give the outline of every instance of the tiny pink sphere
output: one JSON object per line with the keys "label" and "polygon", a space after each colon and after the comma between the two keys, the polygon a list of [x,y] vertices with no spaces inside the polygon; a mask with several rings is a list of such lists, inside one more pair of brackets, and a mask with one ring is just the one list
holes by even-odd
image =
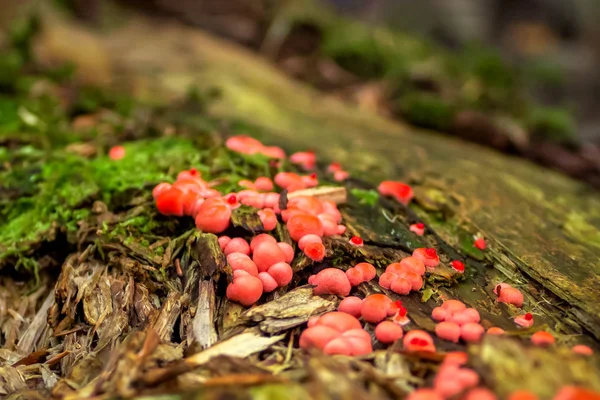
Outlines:
{"label": "tiny pink sphere", "polygon": [[263,287],[264,292],[269,293],[275,290],[278,286],[278,285],[274,278],[267,272],[260,272],[257,277],[262,281]]}
{"label": "tiny pink sphere", "polygon": [[242,204],[260,209],[264,208],[264,198],[262,195],[258,194],[259,195],[249,196],[244,198],[239,201]]}
{"label": "tiny pink sphere", "polygon": [[491,335],[504,335],[505,333],[505,332],[502,328],[496,327],[490,327],[486,332],[486,334]]}
{"label": "tiny pink sphere", "polygon": [[594,354],[594,352],[592,348],[586,345],[584,345],[578,344],[580,345],[575,345],[572,349],[572,351],[581,355],[590,356]]}
{"label": "tiny pink sphere", "polygon": [[349,342],[351,346],[351,355],[355,356],[359,356],[368,354],[373,351],[372,347],[371,338],[369,334],[365,330],[361,329],[355,329],[344,332],[342,335]]}
{"label": "tiny pink sphere", "polygon": [[126,151],[124,147],[120,145],[115,146],[111,147],[108,154],[110,159],[115,160],[119,160],[125,157],[126,153]]}
{"label": "tiny pink sphere", "polygon": [[357,297],[353,296],[348,296],[341,301],[338,307],[338,311],[347,313],[357,318],[361,317],[361,313],[363,300]]}
{"label": "tiny pink sphere", "polygon": [[251,240],[250,245],[251,251],[254,251],[257,246],[265,242],[270,242],[276,244],[277,240],[271,235],[264,233],[258,235]]}
{"label": "tiny pink sphere", "polygon": [[246,240],[242,238],[232,238],[225,247],[223,251],[227,255],[234,253],[242,253],[248,255],[250,254],[250,247]]}
{"label": "tiny pink sphere", "polygon": [[298,242],[298,247],[303,251],[306,246],[311,243],[322,243],[322,239],[320,236],[313,234],[310,234],[302,236]]}
{"label": "tiny pink sphere", "polygon": [[[228,261],[233,271],[239,270],[243,270],[249,274],[253,276],[258,276],[258,270],[256,264],[249,258],[236,257],[234,258],[228,258]],[[235,254],[243,254],[241,253],[232,253]]]}
{"label": "tiny pink sphere", "polygon": [[266,207],[274,209],[278,206],[280,198],[280,194],[272,192],[270,192],[264,194],[264,207]]}
{"label": "tiny pink sphere", "polygon": [[426,269],[424,264],[422,260],[418,258],[413,256],[409,256],[401,260],[399,264],[404,269],[415,273],[421,276],[425,274]]}
{"label": "tiny pink sphere", "polygon": [[464,311],[454,313],[446,318],[446,321],[452,322],[462,326],[470,322],[474,322],[471,319],[472,317],[464,312],[467,310],[462,310]]}
{"label": "tiny pink sphere", "polygon": [[454,300],[450,299],[452,300],[447,300],[442,304],[442,308],[446,310],[448,312],[452,314],[457,313],[455,312],[460,312],[466,309],[466,305],[465,304],[458,300]]}
{"label": "tiny pink sphere", "polygon": [[277,285],[281,287],[286,285],[290,283],[292,279],[293,275],[293,271],[290,265],[284,262],[279,262],[269,267],[268,272],[273,278],[277,283]]}
{"label": "tiny pink sphere", "polygon": [[346,229],[347,229],[345,225],[338,225],[337,230],[337,235],[343,235],[345,233]]}
{"label": "tiny pink sphere", "polygon": [[465,388],[471,388],[475,386],[479,383],[479,375],[474,371],[470,369],[466,368],[461,368],[456,373],[455,377],[461,384]]}
{"label": "tiny pink sphere", "polygon": [[323,226],[323,232],[325,236],[329,236],[336,235],[338,231],[338,227],[337,223],[334,218],[330,215],[325,213],[322,213],[318,215],[318,217],[321,222]]}
{"label": "tiny pink sphere", "polygon": [[332,355],[336,354],[339,355],[348,355],[348,356],[352,355],[352,345],[348,339],[340,336],[332,340],[322,349],[325,354]]}
{"label": "tiny pink sphere", "polygon": [[407,280],[403,278],[396,278],[392,283],[389,289],[396,293],[401,295],[405,295],[409,294],[412,288],[412,284]]}
{"label": "tiny pink sphere", "polygon": [[224,250],[225,246],[232,240],[230,237],[226,236],[221,236],[218,238],[218,242],[221,249]]}
{"label": "tiny pink sphere", "polygon": [[480,315],[478,311],[476,309],[472,308],[469,308],[463,311],[463,312],[470,320],[470,322],[474,322],[476,323],[480,322]]}
{"label": "tiny pink sphere", "polygon": [[259,300],[263,292],[263,286],[261,280],[253,276],[242,276],[234,280],[234,282],[228,285],[226,291],[226,295],[229,300],[237,302],[247,307]]}
{"label": "tiny pink sphere", "polygon": [[353,286],[357,286],[363,282],[364,282],[363,276],[362,272],[358,270],[355,268],[351,268],[346,271],[346,274],[351,285]]}
{"label": "tiny pink sphere", "polygon": [[436,379],[435,384],[435,390],[438,394],[444,398],[449,398],[457,395],[464,390],[464,388],[459,381],[450,377],[445,379]]}
{"label": "tiny pink sphere", "polygon": [[276,242],[274,243],[270,241],[266,241],[256,247],[253,252],[252,259],[256,264],[258,268],[259,272],[266,272],[268,268],[277,263],[281,262],[285,262],[285,255]]}
{"label": "tiny pink sphere", "polygon": [[313,325],[303,331],[300,337],[299,345],[302,349],[315,348],[322,350],[329,342],[336,338],[340,336],[340,332],[328,326],[318,325]]}
{"label": "tiny pink sphere", "polygon": [[264,191],[272,191],[273,189],[273,183],[271,179],[263,176],[264,177],[260,177],[255,180],[254,185],[257,190]]}
{"label": "tiny pink sphere", "polygon": [[162,193],[170,189],[172,186],[171,184],[163,182],[164,183],[160,183],[153,189],[152,194],[154,199],[155,199]]}
{"label": "tiny pink sphere", "polygon": [[461,329],[459,325],[455,323],[451,322],[441,322],[436,325],[435,329],[436,335],[442,339],[450,341],[457,343],[461,335]]}
{"label": "tiny pink sphere", "polygon": [[287,243],[283,242],[278,242],[277,244],[283,252],[285,256],[285,262],[289,264],[293,261],[294,255],[294,250],[292,246]]}
{"label": "tiny pink sphere", "polygon": [[309,278],[309,283],[316,285],[314,292],[315,295],[326,294],[332,294],[347,297],[351,289],[351,285],[347,278],[346,274],[341,270],[334,268],[327,268]]}
{"label": "tiny pink sphere", "polygon": [[443,321],[447,318],[448,314],[448,313],[444,308],[440,307],[435,307],[432,311],[432,319],[436,320],[437,321]]}
{"label": "tiny pink sphere", "polygon": [[426,388],[421,388],[416,390],[409,394],[406,400],[443,400],[443,397],[438,394],[435,390]]}
{"label": "tiny pink sphere", "polygon": [[242,269],[236,269],[238,270],[233,270],[233,280],[234,280],[242,276],[250,276],[250,274],[244,270]]}
{"label": "tiny pink sphere", "polygon": [[389,289],[394,281],[397,277],[396,275],[388,272],[384,272],[379,278],[379,284],[382,288]]}
{"label": "tiny pink sphere", "polygon": [[354,268],[359,271],[361,272],[364,281],[369,281],[375,278],[376,276],[376,269],[372,264],[364,262],[357,264]]}
{"label": "tiny pink sphere", "polygon": [[469,322],[461,327],[461,338],[468,342],[480,342],[481,338],[484,333],[484,329],[479,323]]}
{"label": "tiny pink sphere", "polygon": [[390,321],[381,321],[375,329],[375,335],[377,339],[381,342],[386,344],[394,342],[402,338],[403,334],[403,330],[401,326]]}
{"label": "tiny pink sphere", "polygon": [[269,231],[270,231],[276,228],[277,224],[277,217],[275,213],[272,209],[268,208],[264,208],[266,209],[260,210],[257,213],[263,225],[264,230]]}
{"label": "tiny pink sphere", "polygon": [[497,396],[490,390],[486,388],[476,388],[469,390],[466,394],[463,400],[497,400]]}

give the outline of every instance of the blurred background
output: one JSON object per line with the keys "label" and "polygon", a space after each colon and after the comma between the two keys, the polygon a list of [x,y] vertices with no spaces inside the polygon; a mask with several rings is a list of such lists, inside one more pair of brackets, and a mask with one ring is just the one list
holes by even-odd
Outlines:
{"label": "blurred background", "polygon": [[[175,19],[240,44],[268,58],[286,73],[324,92],[384,116],[488,146],[560,171],[600,188],[600,87],[600,28],[596,23],[600,16],[600,2],[595,0],[339,0],[120,0],[118,4],[169,20]],[[102,26],[120,18],[113,3],[106,0],[53,0],[53,4],[92,26]],[[10,16],[4,12],[3,25],[10,25]]]}

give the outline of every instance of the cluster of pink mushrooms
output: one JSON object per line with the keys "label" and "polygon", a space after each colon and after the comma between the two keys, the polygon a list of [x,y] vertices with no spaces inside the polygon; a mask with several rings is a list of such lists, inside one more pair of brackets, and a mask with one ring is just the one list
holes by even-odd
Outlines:
{"label": "cluster of pink mushrooms", "polygon": [[[436,352],[434,338],[427,331],[414,329],[405,332],[404,327],[411,322],[401,300],[394,301],[384,294],[371,294],[363,299],[350,295],[352,288],[375,279],[383,289],[401,296],[423,289],[425,273],[434,271],[441,261],[434,248],[418,248],[410,256],[389,265],[378,278],[376,267],[364,261],[346,269],[328,267],[309,277],[315,295],[335,295],[342,298],[337,311],[311,318],[300,337],[300,348],[313,349],[334,355],[361,356],[373,352],[373,344],[369,329],[372,325],[376,340],[383,344],[392,344],[400,340],[405,352]],[[290,193],[317,186],[319,182],[315,173],[303,175],[292,172],[279,172],[272,179],[263,175],[254,181],[243,180],[238,183],[244,189],[236,193],[223,194],[211,187],[211,182],[204,181],[196,168],[180,172],[174,183],[161,183],[154,188],[153,193],[158,211],[165,215],[193,217],[199,230],[219,235],[229,228],[232,212],[242,204],[257,208],[265,232],[273,231],[280,224],[284,224],[300,252],[314,262],[322,262],[327,254],[322,237],[344,235],[347,228],[342,224],[342,215],[335,203],[307,195],[290,196],[285,209],[280,209],[280,194],[274,190],[275,184]],[[262,233],[248,240],[240,237],[219,236],[218,241],[232,271],[231,281],[226,290],[226,298],[247,307],[256,303],[262,295],[287,286],[295,276],[291,266],[297,255],[293,245],[278,241],[268,233]],[[464,399],[475,400],[497,399],[493,392],[479,386],[479,375],[464,365],[469,361],[466,353],[455,352],[447,354],[434,380],[433,388],[416,390],[409,396],[409,400],[446,399],[462,393]],[[501,328],[492,327],[485,331],[478,311],[457,300],[446,300],[432,311],[432,319],[438,322],[434,331],[438,339],[453,342],[479,342],[484,334],[501,335],[505,333]],[[227,140],[226,146],[231,150],[247,154],[261,154],[276,160],[286,159],[286,153],[279,147],[267,146],[249,136],[235,136]],[[407,206],[413,197],[413,190],[408,184],[385,180],[378,187],[380,195],[390,197]],[[494,289],[497,300],[521,308],[524,302],[523,293],[505,283],[500,283]],[[307,172],[317,167],[314,151],[293,153],[288,160]],[[535,345],[551,345],[555,340],[549,332],[538,332],[530,338]],[[336,162],[327,167],[336,182],[348,179],[348,173]],[[533,323],[532,314],[527,313],[514,319],[519,326],[530,327]],[[425,233],[425,224],[415,223],[409,229],[419,236]],[[591,355],[593,349],[579,344],[573,350],[580,354]],[[454,259],[449,266],[461,273],[465,271],[464,263]],[[483,251],[486,247],[484,238],[474,237],[474,246]],[[349,241],[352,245],[363,246],[362,238],[354,236]],[[361,320],[369,325],[363,327]]]}

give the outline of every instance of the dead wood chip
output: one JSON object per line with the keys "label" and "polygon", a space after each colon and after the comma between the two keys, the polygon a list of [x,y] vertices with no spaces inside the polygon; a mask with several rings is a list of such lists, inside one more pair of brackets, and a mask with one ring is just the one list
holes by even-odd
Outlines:
{"label": "dead wood chip", "polygon": [[10,366],[0,367],[0,395],[6,395],[10,394],[27,389],[26,381],[24,376],[17,368]]}
{"label": "dead wood chip", "polygon": [[172,335],[175,323],[181,312],[181,295],[175,291],[171,291],[168,295],[163,305],[157,320],[152,327],[156,331],[161,342],[169,342]]}
{"label": "dead wood chip", "polygon": [[337,204],[341,204],[346,203],[347,199],[347,191],[345,187],[321,187],[317,188],[313,188],[300,190],[292,192],[287,194],[287,198],[290,199],[301,196],[310,196],[319,198],[321,200],[331,201]]}
{"label": "dead wood chip", "polygon": [[214,323],[215,307],[215,299],[214,286],[212,281],[202,281],[199,285],[199,295],[197,304],[196,313],[192,321],[192,327],[189,341],[195,341],[204,349],[213,345],[218,339]]}
{"label": "dead wood chip", "polygon": [[31,323],[19,340],[17,350],[23,354],[31,353],[36,343],[45,331],[47,332],[48,326],[47,319],[48,311],[54,303],[55,299],[54,292],[50,292],[44,301],[44,302],[36,314]]}
{"label": "dead wood chip", "polygon": [[255,353],[263,351],[284,338],[286,335],[280,335],[268,337],[263,336],[255,330],[251,330],[235,336],[227,340],[221,342],[203,351],[185,359],[185,363],[189,366],[194,367],[200,366],[212,359],[218,356],[224,355],[243,358]]}
{"label": "dead wood chip", "polygon": [[41,350],[39,351],[33,352],[26,356],[27,357],[22,358],[12,365],[13,367],[17,367],[23,365],[30,365],[42,362],[48,354],[48,350]]}
{"label": "dead wood chip", "polygon": [[337,301],[333,300],[333,297],[323,297],[313,295],[313,288],[305,286],[293,290],[285,294],[276,300],[267,303],[249,310],[241,316],[245,319],[254,322],[259,322],[259,328],[266,333],[277,333],[289,329],[307,322],[310,317],[335,310],[337,306]]}

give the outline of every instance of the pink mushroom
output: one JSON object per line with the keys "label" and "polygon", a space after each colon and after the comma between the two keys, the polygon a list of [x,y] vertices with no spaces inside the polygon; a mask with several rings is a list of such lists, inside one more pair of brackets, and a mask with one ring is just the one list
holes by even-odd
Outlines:
{"label": "pink mushroom", "polygon": [[316,285],[314,292],[315,295],[326,294],[332,294],[345,297],[350,293],[351,286],[345,273],[339,269],[333,268],[327,268],[314,275],[310,276],[308,282],[312,285]]}

